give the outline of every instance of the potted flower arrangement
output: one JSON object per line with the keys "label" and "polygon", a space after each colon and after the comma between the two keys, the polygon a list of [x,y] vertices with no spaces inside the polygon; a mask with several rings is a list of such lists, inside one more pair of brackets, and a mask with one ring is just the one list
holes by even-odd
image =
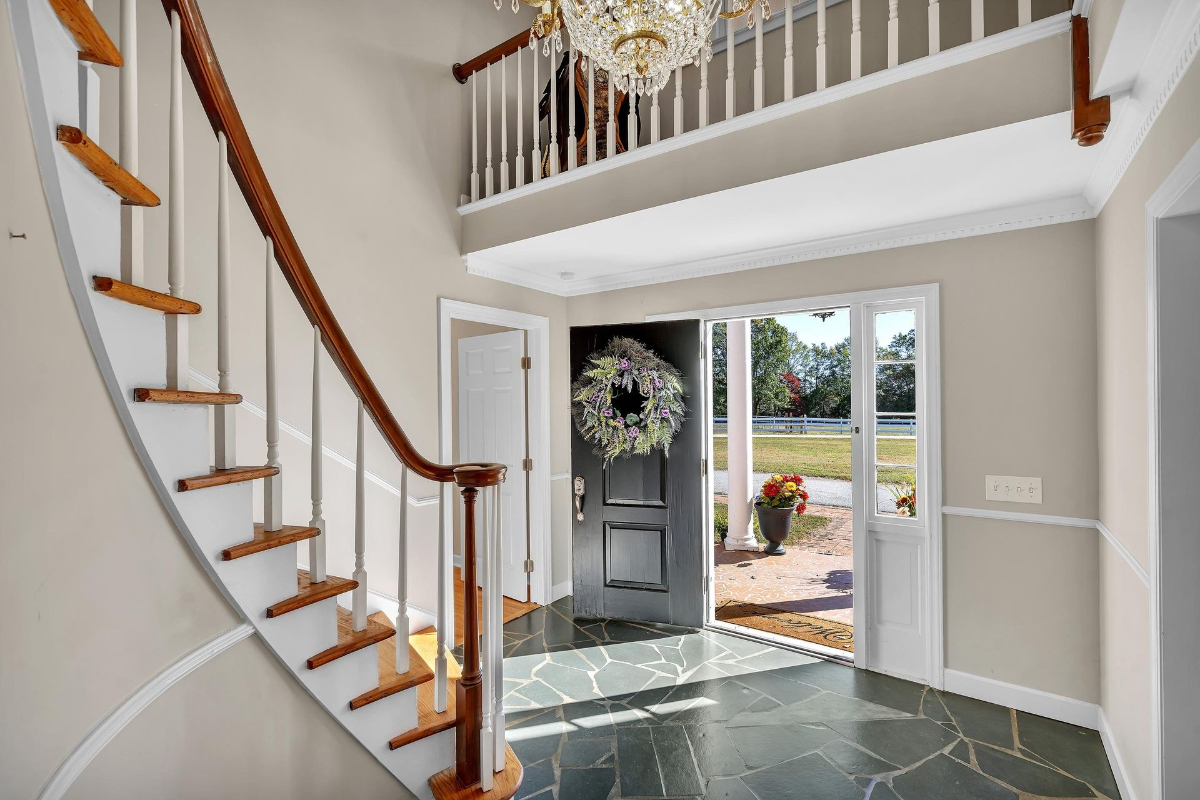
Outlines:
{"label": "potted flower arrangement", "polygon": [[889,484],[888,488],[894,499],[898,516],[915,517],[917,509],[916,485],[915,478],[911,478],[898,486]]}
{"label": "potted flower arrangement", "polygon": [[782,544],[789,535],[792,518],[795,513],[804,514],[809,496],[801,476],[792,474],[775,474],[765,481],[755,502],[755,509],[760,531],[768,543],[763,552],[770,555],[781,555],[785,552]]}

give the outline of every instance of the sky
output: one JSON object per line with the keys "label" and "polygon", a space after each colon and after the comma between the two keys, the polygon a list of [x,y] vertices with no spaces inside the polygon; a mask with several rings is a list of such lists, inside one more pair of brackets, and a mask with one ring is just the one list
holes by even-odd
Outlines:
{"label": "sky", "polygon": [[[824,321],[809,314],[797,314],[776,317],[777,321],[796,334],[801,341],[811,344],[821,343],[827,345],[835,344],[845,339],[850,333],[849,309],[844,308],[835,310],[834,315]],[[877,316],[877,339],[882,344],[888,344],[895,334],[913,329],[913,312],[883,313]]]}

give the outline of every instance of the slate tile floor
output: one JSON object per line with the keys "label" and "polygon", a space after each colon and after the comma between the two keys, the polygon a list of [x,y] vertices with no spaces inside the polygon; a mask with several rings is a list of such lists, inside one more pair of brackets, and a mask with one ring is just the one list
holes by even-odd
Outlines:
{"label": "slate tile floor", "polygon": [[574,617],[570,597],[505,625],[505,684],[508,738],[526,769],[519,797],[541,800],[605,800],[609,798],[698,798],[732,800],[1026,800],[1033,798],[1120,798],[1096,732],[713,632]]}

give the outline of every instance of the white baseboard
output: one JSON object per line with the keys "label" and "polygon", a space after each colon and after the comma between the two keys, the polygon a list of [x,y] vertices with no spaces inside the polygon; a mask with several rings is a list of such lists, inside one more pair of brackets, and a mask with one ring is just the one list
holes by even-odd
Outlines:
{"label": "white baseboard", "polygon": [[1129,785],[1123,760],[1114,740],[1107,718],[1102,708],[1098,706],[1097,711],[1098,731],[1101,737],[1107,757],[1120,793],[1123,800],[1138,800],[1137,796]]}
{"label": "white baseboard", "polygon": [[550,604],[573,593],[573,585],[571,580],[555,584],[551,588]]}
{"label": "white baseboard", "polygon": [[949,692],[1005,706],[1029,713],[1091,729],[1097,731],[1099,724],[1099,707],[1095,704],[950,669],[945,669],[944,674],[944,689]]}

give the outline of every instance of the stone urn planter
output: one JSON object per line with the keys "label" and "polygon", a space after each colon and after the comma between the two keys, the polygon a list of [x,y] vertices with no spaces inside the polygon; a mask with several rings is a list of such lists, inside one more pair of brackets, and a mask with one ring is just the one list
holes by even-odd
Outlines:
{"label": "stone urn planter", "polygon": [[756,504],[755,509],[760,531],[768,543],[764,548],[763,552],[769,555],[782,555],[786,552],[782,545],[789,535],[792,518],[796,511],[795,507],[775,508]]}

